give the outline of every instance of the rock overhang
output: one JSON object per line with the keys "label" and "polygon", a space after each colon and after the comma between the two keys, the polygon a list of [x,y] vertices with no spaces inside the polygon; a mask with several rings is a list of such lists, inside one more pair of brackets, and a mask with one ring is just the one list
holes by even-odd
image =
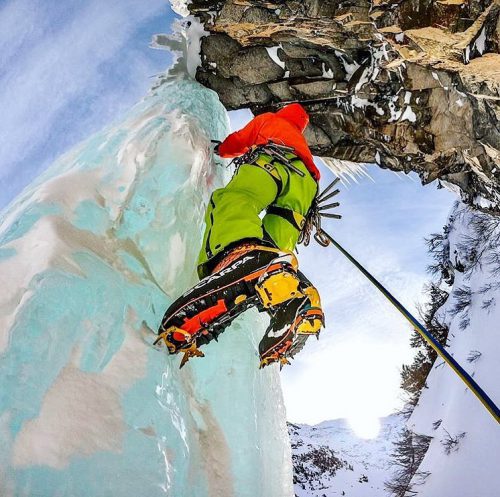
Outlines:
{"label": "rock overhang", "polygon": [[197,17],[210,35],[201,40],[201,64],[196,73],[198,81],[217,92],[227,110],[249,108],[254,114],[276,110],[287,102],[301,102],[312,117],[306,136],[315,155],[350,161],[374,163],[391,170],[418,173],[424,184],[436,180],[458,186],[465,201],[480,208],[500,213],[500,53],[500,1],[424,0],[385,1],[289,0],[260,1],[254,0],[192,0],[188,6],[191,14]]}

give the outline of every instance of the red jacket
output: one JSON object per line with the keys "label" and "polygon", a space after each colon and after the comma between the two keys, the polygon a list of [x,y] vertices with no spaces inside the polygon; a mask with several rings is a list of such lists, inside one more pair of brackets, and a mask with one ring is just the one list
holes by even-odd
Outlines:
{"label": "red jacket", "polygon": [[293,147],[296,155],[300,158],[316,180],[320,180],[320,173],[315,164],[311,153],[303,134],[304,130],[309,122],[309,116],[303,107],[298,102],[286,106],[275,113],[265,113],[257,116],[242,129],[231,134],[218,146],[218,153],[221,157],[232,158],[245,154],[253,145],[263,145],[271,141],[275,143]]}

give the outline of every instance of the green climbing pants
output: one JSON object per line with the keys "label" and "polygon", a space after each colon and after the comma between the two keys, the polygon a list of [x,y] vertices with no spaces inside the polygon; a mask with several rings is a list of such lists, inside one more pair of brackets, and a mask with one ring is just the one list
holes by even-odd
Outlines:
{"label": "green climbing pants", "polygon": [[[247,239],[270,239],[279,249],[294,251],[304,219],[317,192],[318,185],[303,163],[293,155],[288,156],[293,166],[305,174],[301,175],[287,166],[277,162],[267,155],[261,154],[255,163],[241,165],[227,186],[213,192],[205,216],[206,229],[198,262],[198,273],[201,279],[210,273],[209,262],[218,254],[237,241]],[[261,213],[267,210],[262,218]]]}

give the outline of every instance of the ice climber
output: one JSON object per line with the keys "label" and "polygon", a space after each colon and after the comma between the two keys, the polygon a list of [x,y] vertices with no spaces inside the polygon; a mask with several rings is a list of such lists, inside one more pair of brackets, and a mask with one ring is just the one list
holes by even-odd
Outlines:
{"label": "ice climber", "polygon": [[201,281],[172,304],[165,314],[159,332],[159,339],[165,343],[171,353],[184,352],[181,367],[191,356],[204,356],[198,348],[218,336],[234,318],[251,306],[268,313],[271,321],[259,345],[261,368],[276,361],[284,365],[300,350],[309,336],[318,334],[324,322],[324,318],[317,290],[298,269],[297,259],[293,252],[306,223],[311,206],[317,194],[320,175],[303,134],[310,118],[301,104],[291,104],[274,113],[265,113],[256,117],[242,129],[231,134],[214,149],[223,158],[236,158],[238,167],[231,181],[224,187],[213,192],[205,216],[206,228],[198,263],[198,271]]}

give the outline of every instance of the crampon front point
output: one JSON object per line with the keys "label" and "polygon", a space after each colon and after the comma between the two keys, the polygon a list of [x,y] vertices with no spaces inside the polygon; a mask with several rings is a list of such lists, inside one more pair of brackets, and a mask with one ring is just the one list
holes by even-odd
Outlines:
{"label": "crampon front point", "polygon": [[[159,336],[155,343],[164,343],[171,354],[184,352],[183,365],[192,357],[200,356],[199,347],[218,337],[235,318],[250,307],[255,306],[262,310],[299,295],[296,290],[297,286],[291,280],[297,266],[294,254],[269,247],[248,244],[232,251],[224,261],[216,267],[216,271],[175,301],[166,312],[159,330]],[[283,274],[284,285],[279,285],[279,274]]]}

